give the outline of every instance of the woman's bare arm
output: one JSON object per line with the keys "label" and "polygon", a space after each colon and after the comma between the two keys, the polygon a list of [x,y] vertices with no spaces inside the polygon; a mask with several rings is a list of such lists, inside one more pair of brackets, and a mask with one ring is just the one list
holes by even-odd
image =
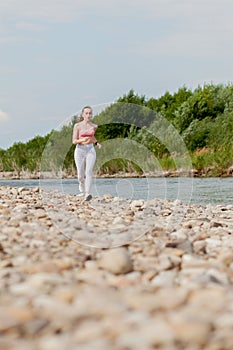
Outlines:
{"label": "woman's bare arm", "polygon": [[78,145],[78,139],[79,133],[78,124],[77,122],[74,126],[73,130],[72,143],[76,145],[77,143]]}

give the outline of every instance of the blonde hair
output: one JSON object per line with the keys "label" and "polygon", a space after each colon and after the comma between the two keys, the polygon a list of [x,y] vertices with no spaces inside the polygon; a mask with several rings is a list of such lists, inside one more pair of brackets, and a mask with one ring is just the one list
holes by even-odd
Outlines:
{"label": "blonde hair", "polygon": [[87,108],[92,110],[92,107],[90,106],[86,106],[82,108],[81,114],[78,119],[79,122],[83,121],[84,119],[82,115],[85,109],[87,109]]}

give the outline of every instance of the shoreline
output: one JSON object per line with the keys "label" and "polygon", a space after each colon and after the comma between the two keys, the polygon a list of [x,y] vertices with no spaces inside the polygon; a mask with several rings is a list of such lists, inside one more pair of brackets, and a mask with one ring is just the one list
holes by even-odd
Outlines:
{"label": "shoreline", "polygon": [[[202,172],[193,169],[193,170],[188,172],[181,170],[172,171],[174,170],[168,170],[146,173],[142,175],[134,172],[130,173],[123,172],[119,172],[114,174],[100,174],[102,175],[94,174],[95,178],[149,178],[172,177],[184,177],[207,178],[233,178],[233,166],[229,170],[220,175],[211,176],[209,172],[210,171]],[[53,172],[47,172],[39,173],[41,172],[34,173],[30,173],[26,171],[19,172],[21,173],[13,172],[0,172],[0,180],[12,180],[43,179],[51,179],[55,178],[72,179],[76,179],[77,177],[76,172],[70,174],[66,172],[55,173]]]}

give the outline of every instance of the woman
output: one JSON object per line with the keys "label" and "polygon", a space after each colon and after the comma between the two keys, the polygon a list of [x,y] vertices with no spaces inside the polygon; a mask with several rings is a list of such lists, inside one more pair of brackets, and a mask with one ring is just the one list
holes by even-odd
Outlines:
{"label": "woman", "polygon": [[79,185],[80,196],[84,196],[85,200],[87,201],[91,200],[92,196],[90,192],[92,183],[92,173],[96,158],[96,152],[94,146],[94,144],[101,148],[101,144],[98,143],[94,135],[98,126],[91,121],[93,114],[92,108],[90,106],[86,106],[82,109],[82,113],[79,121],[74,125],[73,132],[73,137],[72,141],[76,146],[74,154],[75,163],[77,168]]}

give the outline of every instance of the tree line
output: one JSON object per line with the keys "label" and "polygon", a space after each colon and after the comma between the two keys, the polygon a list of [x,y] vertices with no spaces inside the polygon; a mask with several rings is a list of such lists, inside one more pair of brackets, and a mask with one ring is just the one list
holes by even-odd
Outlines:
{"label": "tree line", "polygon": [[[193,90],[183,86],[174,93],[166,92],[159,98],[147,98],[143,95],[139,95],[132,89],[93,118],[99,126],[95,135],[99,142],[103,142],[118,139],[130,140],[143,146],[155,156],[163,169],[175,169],[176,165],[174,161],[175,157],[182,156],[182,152],[179,148],[181,143],[189,153],[193,167],[200,173],[206,173],[210,176],[222,176],[233,166],[233,84],[206,84]],[[22,171],[34,173],[41,171],[64,171],[68,174],[73,174],[75,170],[73,155],[74,147],[71,142],[73,125],[76,121],[76,116],[72,116],[69,125],[64,126],[59,130],[53,130],[45,136],[37,136],[25,143],[19,142],[15,143],[6,150],[0,149],[0,171],[15,171],[19,176]],[[140,166],[124,158],[124,154],[117,159],[112,159],[101,165],[100,173],[112,173],[120,171],[141,171]],[[183,141],[177,144],[177,140]]]}

